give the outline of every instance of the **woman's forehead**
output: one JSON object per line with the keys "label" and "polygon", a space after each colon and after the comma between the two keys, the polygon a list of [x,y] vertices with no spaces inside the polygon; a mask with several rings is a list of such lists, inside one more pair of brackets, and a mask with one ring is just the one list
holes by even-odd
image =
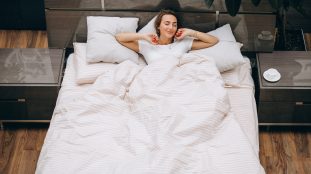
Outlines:
{"label": "woman's forehead", "polygon": [[168,21],[174,23],[176,22],[177,24],[177,20],[175,16],[170,14],[166,14],[162,16],[162,21],[164,22]]}

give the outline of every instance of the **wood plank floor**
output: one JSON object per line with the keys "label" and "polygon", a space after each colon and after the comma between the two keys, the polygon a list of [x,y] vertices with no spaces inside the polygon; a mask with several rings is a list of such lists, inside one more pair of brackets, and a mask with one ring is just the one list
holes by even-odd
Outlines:
{"label": "wood plank floor", "polygon": [[48,46],[47,34],[45,31],[41,31],[21,30],[0,30],[0,48],[47,48]]}
{"label": "wood plank floor", "polygon": [[[260,159],[262,164],[265,169],[267,174],[311,174],[311,127],[270,127],[270,129],[266,129],[266,127],[261,127],[259,136],[260,142]],[[5,130],[0,130],[0,174],[30,174],[34,173],[39,154],[48,128],[48,124],[17,124],[6,125]],[[0,30],[0,48],[47,48],[48,46],[46,31],[10,31]],[[307,41],[309,50],[311,50],[311,34],[306,34]]]}

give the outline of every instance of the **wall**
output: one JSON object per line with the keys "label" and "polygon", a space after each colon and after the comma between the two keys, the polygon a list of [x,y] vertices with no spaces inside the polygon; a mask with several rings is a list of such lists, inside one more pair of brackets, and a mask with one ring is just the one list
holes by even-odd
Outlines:
{"label": "wall", "polygon": [[305,34],[306,33],[311,33],[311,0],[304,0],[304,3],[303,8],[306,12],[308,16],[304,16],[295,10],[296,9],[291,8],[289,9],[287,15],[288,19],[288,23],[287,26],[290,30],[291,28],[293,29],[302,28]]}
{"label": "wall", "polygon": [[46,28],[45,17],[44,4],[44,0],[2,0],[0,3],[0,29],[15,29],[36,30],[45,30]]}

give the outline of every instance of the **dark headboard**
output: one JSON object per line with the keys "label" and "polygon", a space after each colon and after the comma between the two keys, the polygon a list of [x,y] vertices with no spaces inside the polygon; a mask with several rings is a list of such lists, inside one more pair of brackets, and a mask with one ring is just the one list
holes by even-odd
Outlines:
{"label": "dark headboard", "polygon": [[58,0],[45,0],[46,4],[46,16],[48,36],[49,47],[66,48],[72,48],[72,41],[82,42],[86,42],[87,31],[86,20],[86,16],[107,16],[130,17],[136,17],[140,18],[138,30],[142,27],[155,16],[160,9],[165,8],[175,9],[182,19],[183,26],[195,29],[204,32],[210,31],[216,27],[229,23],[238,42],[242,42],[244,45],[242,51],[272,51],[273,43],[259,45],[257,36],[263,31],[269,31],[274,34],[275,20],[275,16],[267,2],[269,0],[262,0],[261,6],[255,8],[249,0],[242,0],[242,5],[239,13],[234,17],[228,15],[225,8],[224,1],[215,1],[213,6],[209,10],[206,6],[204,0],[156,0],[152,1],[138,0],[103,0],[78,0],[70,0],[66,1]]}
{"label": "dark headboard", "polygon": [[[216,24],[215,20],[216,16],[215,14],[205,13],[180,13],[179,16],[183,19],[182,22],[182,26],[184,27],[188,27],[201,31],[206,32],[215,29]],[[138,30],[140,29],[148,23],[157,13],[158,12],[133,12],[125,11],[127,12],[121,11],[105,11],[95,14],[91,14],[94,16],[108,16],[129,17],[138,17],[139,19]],[[73,40],[77,42],[86,42],[87,36],[87,29],[86,16],[81,16],[81,17],[78,24],[76,29],[73,35]]]}

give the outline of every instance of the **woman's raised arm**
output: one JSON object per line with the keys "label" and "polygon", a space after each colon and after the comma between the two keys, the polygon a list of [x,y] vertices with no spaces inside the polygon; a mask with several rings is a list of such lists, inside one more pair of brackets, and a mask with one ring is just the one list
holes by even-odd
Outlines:
{"label": "woman's raised arm", "polygon": [[190,36],[195,38],[195,40],[193,42],[191,49],[192,50],[200,49],[210,47],[218,43],[218,38],[213,36],[206,33],[205,33],[198,31],[186,28],[182,28],[177,31],[176,36],[177,39],[182,39],[186,36]]}
{"label": "woman's raised arm", "polygon": [[158,42],[158,40],[157,35],[153,34],[149,34],[131,33],[119,33],[115,35],[116,40],[121,44],[126,47],[136,52],[139,52],[138,40],[145,40],[153,44],[157,44]]}

